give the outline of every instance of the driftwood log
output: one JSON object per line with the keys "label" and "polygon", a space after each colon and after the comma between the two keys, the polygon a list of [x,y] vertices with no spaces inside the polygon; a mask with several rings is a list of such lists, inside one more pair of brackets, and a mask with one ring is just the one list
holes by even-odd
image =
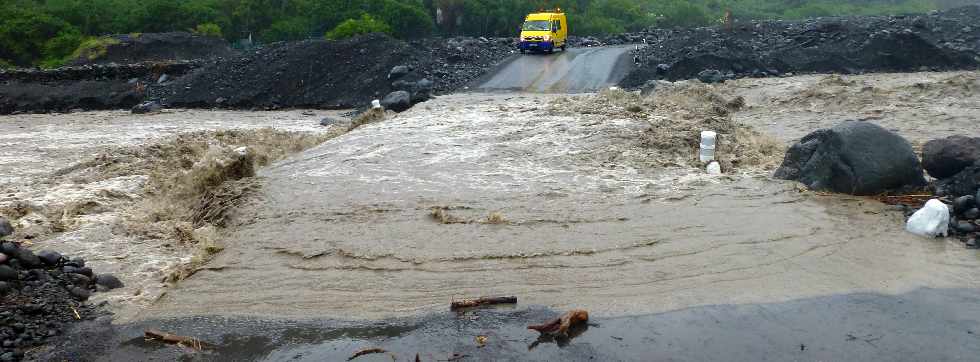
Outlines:
{"label": "driftwood log", "polygon": [[553,319],[541,324],[528,326],[528,329],[534,330],[539,332],[542,334],[549,334],[567,336],[570,328],[578,324],[588,322],[588,312],[584,310],[572,310],[557,318]]}
{"label": "driftwood log", "polygon": [[388,353],[392,360],[396,360],[395,355],[381,348],[366,348],[356,352],[350,357],[346,361],[351,361],[359,357],[370,354],[383,353]]}
{"label": "driftwood log", "polygon": [[144,331],[144,337],[148,339],[158,340],[165,343],[185,346],[200,350],[204,348],[206,344],[201,340],[196,338],[177,335],[157,330],[151,330],[153,329]]}
{"label": "driftwood log", "polygon": [[451,302],[451,310],[481,306],[485,305],[508,304],[517,304],[517,296],[509,296],[507,297],[484,297],[473,299],[464,299]]}

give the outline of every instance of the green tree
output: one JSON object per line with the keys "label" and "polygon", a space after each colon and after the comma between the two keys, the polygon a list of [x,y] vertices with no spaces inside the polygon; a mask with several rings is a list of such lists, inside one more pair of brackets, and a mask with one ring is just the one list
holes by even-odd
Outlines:
{"label": "green tree", "polygon": [[380,6],[375,15],[382,21],[391,26],[392,34],[396,34],[401,37],[410,38],[424,37],[430,35],[434,29],[434,25],[431,17],[422,9],[420,5],[411,5],[393,0],[382,0]]}
{"label": "green tree", "polygon": [[363,14],[359,19],[349,19],[343,22],[326,34],[326,38],[335,40],[348,38],[357,35],[371,33],[382,33],[391,34],[392,30],[390,26],[382,21],[374,18],[367,14]]}
{"label": "green tree", "polygon": [[203,23],[205,24],[200,24],[195,27],[192,32],[199,35],[215,37],[222,37],[222,31],[220,26],[216,24],[212,23]]}
{"label": "green tree", "polygon": [[269,28],[261,33],[262,39],[266,41],[275,41],[298,40],[306,38],[310,36],[310,26],[307,19],[299,17],[295,17],[277,21],[270,25]]}
{"label": "green tree", "polygon": [[5,7],[0,9],[0,59],[5,59],[14,64],[24,66],[37,65],[46,57],[64,55],[62,51],[66,47],[71,47],[71,41],[80,41],[78,30],[62,20],[36,10],[22,7],[18,8]]}

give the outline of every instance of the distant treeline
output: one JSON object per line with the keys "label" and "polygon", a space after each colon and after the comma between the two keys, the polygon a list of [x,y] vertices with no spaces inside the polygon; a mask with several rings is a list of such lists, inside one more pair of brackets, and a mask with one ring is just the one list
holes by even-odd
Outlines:
{"label": "distant treeline", "polygon": [[57,66],[81,53],[91,53],[91,48],[105,45],[99,36],[111,34],[178,31],[191,31],[225,38],[233,42],[244,39],[265,42],[323,37],[340,38],[367,32],[385,32],[402,39],[435,35],[515,36],[525,14],[538,9],[560,7],[568,13],[571,35],[588,35],[616,33],[651,27],[693,26],[719,24],[728,10],[738,20],[783,18],[790,19],[821,16],[887,14],[923,12],[937,8],[937,2],[932,0],[691,0],[367,0],[2,0],[0,6],[0,66]]}

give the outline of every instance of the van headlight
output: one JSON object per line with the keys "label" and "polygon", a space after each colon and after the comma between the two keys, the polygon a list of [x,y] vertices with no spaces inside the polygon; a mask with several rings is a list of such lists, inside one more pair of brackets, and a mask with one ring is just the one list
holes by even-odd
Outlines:
{"label": "van headlight", "polygon": [[549,35],[547,35],[543,37],[544,42],[545,41],[549,41],[551,40],[551,36]]}

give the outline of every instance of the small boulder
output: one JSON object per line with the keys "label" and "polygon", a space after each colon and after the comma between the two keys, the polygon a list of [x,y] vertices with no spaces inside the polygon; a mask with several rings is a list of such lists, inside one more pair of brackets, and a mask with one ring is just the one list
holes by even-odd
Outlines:
{"label": "small boulder", "polygon": [[920,187],[926,184],[919,161],[910,144],[902,137],[875,124],[861,121],[845,121],[832,128],[818,130],[806,136],[789,148],[782,164],[775,172],[774,177],[789,180],[797,180],[814,190],[824,190],[859,195],[870,195],[907,187]]}
{"label": "small boulder", "polygon": [[45,264],[49,266],[55,266],[61,261],[62,255],[54,251],[48,250],[43,250],[39,252],[38,251],[37,255],[41,260]]}
{"label": "small boulder", "polygon": [[162,105],[158,102],[154,101],[148,101],[139,104],[133,107],[131,111],[134,114],[145,114],[154,112],[158,111],[162,109]]}
{"label": "small boulder", "polygon": [[957,135],[947,137],[947,138],[932,140],[923,145],[922,154],[922,164],[924,169],[932,176],[939,179],[948,178],[960,172],[967,167],[972,165],[980,159],[980,138],[973,138]]}
{"label": "small boulder", "polygon": [[13,287],[9,283],[2,281],[0,281],[0,296],[2,296],[8,293],[13,290]]}
{"label": "small boulder", "polygon": [[43,266],[41,259],[28,249],[24,248],[20,248],[14,256],[20,261],[22,265],[28,268],[37,268]]}
{"label": "small boulder", "polygon": [[0,265],[0,281],[5,281],[16,280],[18,279],[18,275],[17,271],[9,266],[5,265]]}
{"label": "small boulder", "polygon": [[971,208],[975,207],[975,200],[973,195],[964,195],[957,198],[953,200],[953,209],[956,214],[960,214]]}
{"label": "small boulder", "polygon": [[73,258],[65,264],[68,265],[73,266],[81,268],[81,267],[85,267],[85,261],[83,258],[79,257],[74,257],[76,258]]}
{"label": "small boulder", "polygon": [[969,222],[965,221],[960,221],[956,223],[955,228],[958,232],[966,234],[966,233],[970,233],[976,231],[976,226],[973,224]]}
{"label": "small boulder", "polygon": [[434,85],[433,82],[425,78],[424,78],[416,82],[411,92],[411,102],[414,104],[426,101],[430,99]]}
{"label": "small boulder", "polygon": [[936,194],[942,196],[960,197],[958,196],[973,195],[975,199],[980,183],[980,166],[974,165],[966,168],[951,177],[941,180],[936,183]]}
{"label": "small boulder", "polygon": [[337,124],[340,122],[338,119],[330,117],[326,117],[322,119],[321,118],[320,125],[323,126],[329,126]]}
{"label": "small boulder", "polygon": [[109,274],[101,274],[97,275],[95,280],[97,285],[105,287],[109,289],[115,289],[124,287],[124,285],[118,278],[113,275]]}
{"label": "small boulder", "polygon": [[388,80],[395,80],[402,77],[406,75],[410,72],[410,68],[404,65],[400,65],[392,68],[388,75]]}
{"label": "small boulder", "polygon": [[14,256],[20,248],[17,245],[12,242],[3,242],[1,243],[0,244],[0,252],[1,252],[8,255],[9,256]]}
{"label": "small boulder", "polygon": [[976,219],[980,216],[980,209],[979,209],[975,207],[967,210],[962,213],[963,218],[971,220]]}
{"label": "small boulder", "polygon": [[90,268],[86,267],[85,267],[64,266],[62,270],[65,273],[70,273],[81,274],[86,276],[91,277],[93,276],[93,272]]}
{"label": "small boulder", "polygon": [[381,105],[386,109],[389,109],[398,112],[404,111],[410,108],[412,104],[411,101],[411,94],[406,91],[394,91],[385,96],[381,101]]}
{"label": "small boulder", "polygon": [[0,264],[2,264],[6,263],[9,258],[6,254],[2,253],[0,253]]}
{"label": "small boulder", "polygon": [[13,234],[14,230],[12,226],[9,221],[5,218],[4,217],[0,217],[0,239],[9,235]]}
{"label": "small boulder", "polygon": [[724,74],[717,70],[711,69],[707,70],[704,70],[698,73],[697,79],[704,83],[709,84],[716,83],[720,83],[725,82],[726,78]]}
{"label": "small boulder", "polygon": [[76,300],[81,301],[85,301],[89,299],[91,292],[87,289],[77,286],[70,289],[69,292]]}
{"label": "small boulder", "polygon": [[91,283],[91,278],[81,274],[69,273],[65,275],[72,283],[73,285],[83,287],[88,287]]}

